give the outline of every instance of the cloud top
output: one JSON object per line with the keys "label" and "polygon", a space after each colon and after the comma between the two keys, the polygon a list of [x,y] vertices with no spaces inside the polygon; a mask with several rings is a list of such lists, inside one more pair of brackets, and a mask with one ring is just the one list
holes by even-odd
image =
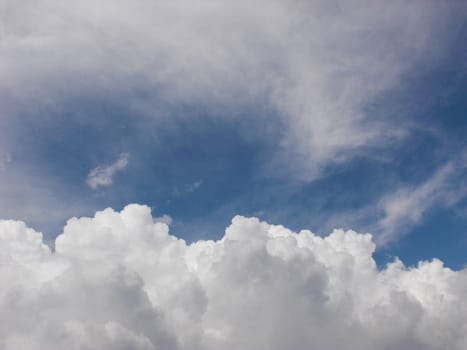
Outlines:
{"label": "cloud top", "polygon": [[0,329],[0,348],[5,349],[95,349],[310,349],[465,349],[467,345],[467,270],[454,271],[444,267],[441,261],[422,262],[416,267],[407,268],[398,259],[380,271],[371,256],[375,248],[371,235],[338,230],[323,238],[306,230],[296,233],[282,226],[272,225],[254,218],[235,217],[222,239],[215,241],[198,241],[188,245],[170,234],[167,224],[153,220],[149,207],[130,204],[120,212],[109,209],[96,213],[93,218],[73,218],[68,221],[52,252],[43,244],[40,234],[15,221],[0,221],[0,315],[5,321]]}

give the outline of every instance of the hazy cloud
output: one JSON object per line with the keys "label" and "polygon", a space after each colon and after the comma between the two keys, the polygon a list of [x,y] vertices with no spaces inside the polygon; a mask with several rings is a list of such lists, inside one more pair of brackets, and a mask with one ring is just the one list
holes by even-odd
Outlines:
{"label": "hazy cloud", "polygon": [[344,161],[359,151],[399,138],[409,131],[393,116],[372,107],[376,98],[396,87],[420,64],[429,65],[440,57],[456,35],[467,8],[463,1],[320,1],[283,0],[229,1],[204,1],[196,3],[180,0],[171,1],[125,0],[97,2],[86,0],[65,5],[60,0],[47,0],[14,2],[3,0],[0,4],[0,17],[2,41],[0,67],[0,89],[6,92],[0,97],[10,115],[14,117],[16,107],[34,105],[34,109],[46,110],[73,96],[122,100],[131,111],[131,118],[140,115],[153,116],[162,103],[200,106],[205,109],[222,107],[226,110],[248,105],[273,111],[258,123],[269,122],[276,114],[285,127],[278,143],[285,156],[283,171],[294,167],[293,176],[309,179],[319,176],[320,170],[329,163]]}
{"label": "hazy cloud", "polygon": [[0,150],[0,171],[5,170],[7,166],[12,160],[11,154],[7,152],[1,152]]}
{"label": "hazy cloud", "polygon": [[467,184],[463,180],[463,175],[467,167],[467,161],[466,152],[463,152],[461,157],[447,163],[436,171],[432,176],[422,183],[412,187],[404,186],[397,189],[380,200],[379,205],[383,212],[383,216],[376,225],[376,229],[381,233],[378,237],[379,244],[385,244],[395,240],[408,231],[422,220],[425,213],[435,206],[450,207],[467,196]]}
{"label": "hazy cloud", "polygon": [[334,227],[358,227],[363,230],[371,231],[374,235],[375,240],[380,247],[393,243],[422,223],[427,216],[427,212],[436,208],[451,209],[460,203],[463,199],[467,198],[467,182],[463,175],[467,167],[467,156],[465,151],[461,151],[459,156],[452,159],[437,168],[424,180],[410,184],[406,183],[397,183],[387,188],[371,202],[359,207],[333,212],[326,211],[316,218],[319,226],[326,229]]}
{"label": "hazy cloud", "polygon": [[201,180],[199,180],[185,186],[185,191],[188,192],[193,192],[199,189],[203,183],[203,181]]}

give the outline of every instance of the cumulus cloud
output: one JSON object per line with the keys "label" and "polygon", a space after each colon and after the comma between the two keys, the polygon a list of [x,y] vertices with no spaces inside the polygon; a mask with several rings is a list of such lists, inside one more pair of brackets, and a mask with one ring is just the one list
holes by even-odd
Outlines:
{"label": "cumulus cloud", "polygon": [[169,226],[170,226],[173,221],[173,218],[167,214],[165,214],[159,217],[155,218],[154,217],[154,222],[158,222],[163,223]]}
{"label": "cumulus cloud", "polygon": [[113,164],[106,166],[99,166],[91,170],[87,177],[86,182],[91,189],[96,189],[101,186],[111,186],[113,183],[113,179],[116,174],[117,173],[122,170],[125,169],[128,164],[129,154],[123,153]]}
{"label": "cumulus cloud", "polygon": [[161,103],[195,105],[207,109],[221,106],[234,108],[252,104],[257,108],[273,111],[267,118],[268,123],[276,114],[285,127],[280,143],[287,156],[294,154],[293,162],[287,157],[288,167],[299,164],[304,172],[294,171],[295,175],[313,179],[327,163],[344,161],[363,148],[383,143],[403,135],[400,124],[391,122],[395,118],[372,109],[377,98],[399,85],[418,64],[429,65],[439,57],[455,36],[466,9],[464,2],[416,1],[304,1],[300,0],[210,1],[192,2],[183,0],[167,1],[134,0],[98,1],[86,0],[65,5],[60,0],[16,1],[1,0],[0,17],[2,41],[0,67],[1,102],[13,117],[17,108],[34,105],[40,111],[60,108],[60,101],[67,101],[77,96],[107,101],[113,97],[129,106],[133,115],[155,116]]}
{"label": "cumulus cloud", "polygon": [[461,350],[467,348],[467,270],[453,271],[438,260],[420,262],[417,267],[406,267],[399,259],[378,270],[372,255],[375,248],[371,235],[338,230],[323,238],[305,230],[297,233],[253,218],[235,217],[222,239],[215,241],[198,241],[188,245],[182,240],[170,235],[166,224],[154,221],[148,207],[130,204],[120,212],[109,209],[96,213],[93,218],[73,218],[68,221],[61,235],[56,238],[54,253],[43,243],[41,234],[16,221],[0,221],[0,319],[0,347],[5,350],[70,349],[298,349],[444,349]]}

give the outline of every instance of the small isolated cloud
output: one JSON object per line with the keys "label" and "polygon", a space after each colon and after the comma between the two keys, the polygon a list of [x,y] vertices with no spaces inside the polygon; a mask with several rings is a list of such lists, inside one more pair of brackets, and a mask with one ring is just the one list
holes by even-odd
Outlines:
{"label": "small isolated cloud", "polygon": [[326,237],[319,237],[309,231],[293,232],[282,226],[271,225],[255,218],[235,217],[222,239],[215,241],[200,240],[190,244],[169,234],[169,226],[154,221],[149,206],[129,205],[120,212],[109,209],[96,213],[93,218],[71,218],[56,241],[54,253],[43,243],[41,234],[16,221],[0,221],[0,313],[1,321],[0,348],[4,350],[71,349],[179,350],[334,349],[363,350],[386,349],[467,350],[467,270],[455,271],[447,268],[438,260],[420,262],[417,267],[408,268],[398,259],[379,270],[372,256],[375,248],[371,235],[337,229]]}
{"label": "small isolated cloud", "polygon": [[99,166],[91,170],[87,177],[86,182],[91,189],[96,189],[101,186],[111,186],[113,183],[113,179],[116,173],[124,169],[128,164],[129,155],[127,153],[123,153],[113,164],[106,166]]}
{"label": "small isolated cloud", "polygon": [[0,152],[0,171],[1,171],[5,170],[7,166],[12,160],[11,154],[7,152]]}
{"label": "small isolated cloud", "polygon": [[185,185],[185,191],[188,192],[194,192],[200,188],[203,183],[203,182],[201,179],[190,184]]}

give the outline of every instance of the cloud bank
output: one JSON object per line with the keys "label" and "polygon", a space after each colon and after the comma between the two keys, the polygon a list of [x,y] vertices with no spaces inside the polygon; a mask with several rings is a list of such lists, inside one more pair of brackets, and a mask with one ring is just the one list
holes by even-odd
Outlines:
{"label": "cloud bank", "polygon": [[261,222],[255,218],[235,217],[220,241],[198,241],[190,244],[169,234],[167,225],[154,220],[148,207],[130,204],[119,213],[109,209],[96,213],[93,218],[73,218],[68,221],[62,234],[56,238],[54,253],[43,243],[41,234],[16,221],[0,221],[0,345],[4,350],[73,349],[291,349],[446,349],[459,350],[467,348],[467,270],[454,271],[444,267],[441,261],[422,262],[416,267],[406,268],[399,259],[379,270],[371,256],[375,248],[371,235],[337,230],[322,239],[309,231],[293,232],[284,227]]}

